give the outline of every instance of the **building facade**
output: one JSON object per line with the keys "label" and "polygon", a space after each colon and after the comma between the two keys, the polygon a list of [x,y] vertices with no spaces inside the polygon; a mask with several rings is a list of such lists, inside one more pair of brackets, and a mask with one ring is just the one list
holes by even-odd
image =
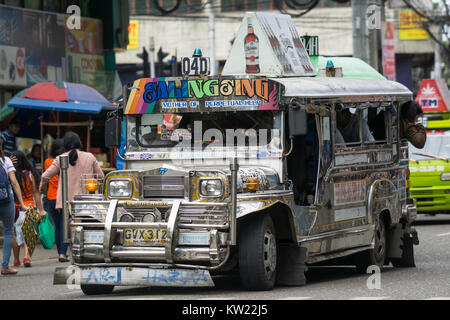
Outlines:
{"label": "building facade", "polygon": [[[210,49],[210,35],[209,10],[213,10],[215,18],[215,56],[221,67],[227,58],[237,31],[242,21],[245,11],[271,11],[275,13],[280,13],[276,5],[276,0],[213,0],[210,6],[202,5],[202,0],[189,0],[183,1],[179,8],[171,14],[162,15],[152,1],[129,0],[130,20],[133,25],[134,40],[133,45],[127,51],[116,55],[119,71],[123,83],[129,82],[140,75],[138,69],[130,67],[143,62],[136,54],[142,53],[143,47],[149,50],[151,37],[153,37],[155,49],[155,55],[160,48],[168,54],[167,61],[173,56],[177,56],[178,62],[181,57],[191,56],[195,48],[201,48],[205,56],[211,56]],[[319,54],[325,56],[354,56],[353,35],[353,24],[357,22],[354,17],[351,2],[343,3],[330,0],[319,0],[315,8],[299,18],[292,18],[295,25],[300,35],[319,36]],[[406,38],[400,31],[410,28],[403,17],[410,12],[404,5],[403,1],[392,0],[385,3],[385,12],[386,20],[395,23],[395,45],[397,80],[415,92],[420,84],[420,78],[429,77],[433,68],[434,50],[434,42],[428,37],[415,35],[412,31]],[[160,2],[166,9],[175,4],[176,0],[165,0]],[[379,70],[383,69],[380,63]]]}

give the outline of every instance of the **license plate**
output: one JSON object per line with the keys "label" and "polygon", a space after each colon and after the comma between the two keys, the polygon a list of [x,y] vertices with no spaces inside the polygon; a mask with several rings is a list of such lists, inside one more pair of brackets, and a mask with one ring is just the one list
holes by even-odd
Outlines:
{"label": "license plate", "polygon": [[102,231],[100,232],[85,232],[84,235],[84,243],[90,244],[99,243],[103,243],[104,239],[104,232]]}
{"label": "license plate", "polygon": [[165,243],[167,231],[163,229],[134,229],[128,228],[124,230],[124,244],[129,245],[144,244]]}

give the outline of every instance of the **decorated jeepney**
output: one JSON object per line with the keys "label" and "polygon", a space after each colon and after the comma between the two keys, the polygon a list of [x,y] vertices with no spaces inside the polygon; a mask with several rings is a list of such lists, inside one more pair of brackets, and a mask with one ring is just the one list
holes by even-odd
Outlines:
{"label": "decorated jeepney", "polygon": [[[71,220],[65,231],[71,245],[72,266],[55,270],[55,284],[78,284],[86,294],[111,292],[115,286],[164,286],[191,287],[214,286],[214,275],[232,272],[239,273],[243,287],[249,290],[270,290],[276,285],[304,285],[306,266],[319,263],[342,263],[354,265],[362,272],[374,265],[380,268],[390,263],[397,267],[414,267],[413,244],[418,242],[417,234],[411,226],[417,212],[407,188],[408,144],[401,140],[399,116],[402,103],[411,99],[411,92],[399,83],[385,80],[310,77],[305,67],[306,76],[265,76],[254,74],[165,78],[146,78],[138,80],[126,87],[123,104],[107,123],[108,146],[120,146],[121,124],[125,124],[126,147],[123,155],[127,168],[109,173],[100,184],[101,188],[75,197],[73,201],[65,203],[65,218]],[[339,130],[341,113],[348,111],[358,129],[353,141],[342,140]],[[362,129],[366,122],[374,138],[366,142]],[[257,21],[268,21],[253,15],[254,32],[258,35]],[[296,68],[283,68],[280,60],[279,69],[287,74]],[[63,188],[66,174],[63,168],[62,178]]]}

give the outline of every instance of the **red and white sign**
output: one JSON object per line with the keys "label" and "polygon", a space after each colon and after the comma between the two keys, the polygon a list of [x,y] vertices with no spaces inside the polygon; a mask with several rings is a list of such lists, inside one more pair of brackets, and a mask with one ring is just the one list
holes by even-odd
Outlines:
{"label": "red and white sign", "polygon": [[383,50],[382,48],[383,62],[383,68],[384,76],[389,80],[396,81],[396,70],[395,47],[395,37],[394,39],[395,26],[393,22],[383,22],[383,33],[382,42]]}
{"label": "red and white sign", "polygon": [[0,85],[3,85],[19,87],[27,87],[26,67],[25,48],[14,47],[10,46],[0,46]]}
{"label": "red and white sign", "polygon": [[445,82],[443,79],[423,79],[415,101],[420,104],[424,112],[445,112],[450,111],[450,96],[449,91]]}

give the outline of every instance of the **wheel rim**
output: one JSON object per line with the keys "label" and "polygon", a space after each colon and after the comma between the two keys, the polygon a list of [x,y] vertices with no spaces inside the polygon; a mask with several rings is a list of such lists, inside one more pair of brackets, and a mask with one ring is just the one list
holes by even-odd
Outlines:
{"label": "wheel rim", "polygon": [[385,227],[381,217],[378,220],[377,227],[375,231],[375,249],[374,247],[375,258],[378,263],[383,263],[385,255],[386,246]]}
{"label": "wheel rim", "polygon": [[271,279],[276,269],[276,262],[277,258],[276,247],[276,241],[275,237],[273,233],[270,229],[266,229],[266,230],[264,234],[263,253],[264,257],[264,266],[265,274],[267,279]]}

